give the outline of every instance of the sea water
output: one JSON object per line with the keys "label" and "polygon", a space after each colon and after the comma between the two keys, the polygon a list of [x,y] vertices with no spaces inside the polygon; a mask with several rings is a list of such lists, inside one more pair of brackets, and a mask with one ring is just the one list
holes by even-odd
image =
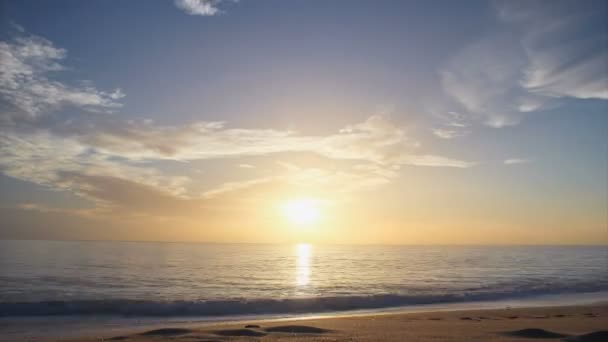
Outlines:
{"label": "sea water", "polygon": [[608,246],[383,246],[232,244],[69,241],[0,241],[0,317],[92,316],[151,317],[214,317],[241,315],[318,313],[348,310],[377,309],[426,304],[457,303],[526,298],[544,295],[565,295],[608,291]]}

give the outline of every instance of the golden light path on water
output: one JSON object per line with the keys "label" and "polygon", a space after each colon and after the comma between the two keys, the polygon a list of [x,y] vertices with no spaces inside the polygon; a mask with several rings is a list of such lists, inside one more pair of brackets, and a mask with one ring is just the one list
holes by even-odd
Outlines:
{"label": "golden light path on water", "polygon": [[296,285],[299,287],[304,287],[308,285],[310,281],[310,268],[311,248],[311,244],[301,243],[296,246]]}

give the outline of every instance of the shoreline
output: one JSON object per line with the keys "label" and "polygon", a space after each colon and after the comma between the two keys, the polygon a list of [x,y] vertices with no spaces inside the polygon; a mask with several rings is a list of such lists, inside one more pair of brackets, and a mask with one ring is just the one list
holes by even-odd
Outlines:
{"label": "shoreline", "polygon": [[563,311],[580,310],[584,311],[595,310],[607,313],[598,317],[604,320],[604,326],[608,326],[608,292],[568,295],[547,295],[530,298],[456,303],[441,303],[367,310],[360,310],[290,315],[256,315],[221,317],[161,317],[149,318],[91,317],[78,316],[62,317],[22,317],[0,318],[0,341],[89,341],[91,336],[108,339],[117,336],[130,336],[134,334],[139,337],[131,340],[141,341],[141,336],[137,335],[142,332],[169,328],[189,329],[194,331],[224,328],[232,328],[249,324],[264,325],[291,324],[303,324],[307,326],[311,323],[324,325],[324,322],[336,322],[356,320],[367,321],[391,321],[396,317],[407,319],[417,316],[430,316],[448,317],[458,314],[468,316],[481,312],[490,313],[524,311]]}
{"label": "shoreline", "polygon": [[99,329],[86,332],[75,330],[72,334],[60,336],[43,335],[17,338],[1,333],[0,341],[54,341],[77,342],[112,341],[145,342],[164,341],[192,341],[203,342],[242,341],[246,342],[269,341],[300,341],[317,342],[358,341],[362,342],[381,341],[393,342],[402,341],[502,341],[515,342],[536,341],[545,338],[557,341],[582,342],[605,341],[608,336],[608,303],[603,304],[563,306],[443,311],[399,312],[352,316],[321,317],[302,319],[294,318],[290,319],[232,322],[219,322],[171,324],[167,322],[155,326],[125,327],[118,329]]}

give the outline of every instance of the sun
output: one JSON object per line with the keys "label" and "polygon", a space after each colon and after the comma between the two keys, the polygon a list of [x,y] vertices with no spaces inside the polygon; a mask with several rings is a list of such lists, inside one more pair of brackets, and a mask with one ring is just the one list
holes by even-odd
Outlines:
{"label": "sun", "polygon": [[286,202],[282,205],[282,212],[289,222],[302,226],[309,226],[318,222],[321,216],[320,205],[318,200],[311,198],[299,198],[297,199],[293,199]]}

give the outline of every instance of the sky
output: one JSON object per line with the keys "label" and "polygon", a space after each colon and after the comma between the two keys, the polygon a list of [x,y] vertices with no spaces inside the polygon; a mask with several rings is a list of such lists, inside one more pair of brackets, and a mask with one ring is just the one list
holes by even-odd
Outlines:
{"label": "sky", "polygon": [[0,239],[57,239],[280,243],[299,242],[373,244],[607,244],[608,238],[608,4],[604,1],[330,1],[298,0],[18,1],[0,0]]}

